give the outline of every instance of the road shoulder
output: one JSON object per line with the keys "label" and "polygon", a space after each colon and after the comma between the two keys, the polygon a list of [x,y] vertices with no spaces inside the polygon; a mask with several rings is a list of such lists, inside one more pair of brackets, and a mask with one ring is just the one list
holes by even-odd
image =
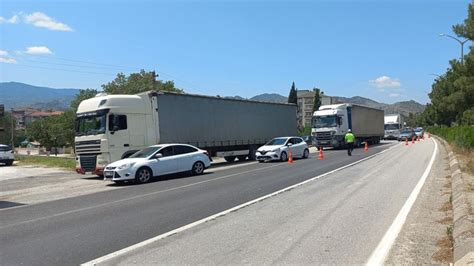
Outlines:
{"label": "road shoulder", "polygon": [[450,201],[451,189],[451,185],[447,151],[440,144],[437,158],[429,175],[414,205],[411,210],[403,227],[390,251],[386,261],[387,265],[408,265],[448,263],[452,262],[452,255],[451,244],[447,232],[452,229],[452,206]]}

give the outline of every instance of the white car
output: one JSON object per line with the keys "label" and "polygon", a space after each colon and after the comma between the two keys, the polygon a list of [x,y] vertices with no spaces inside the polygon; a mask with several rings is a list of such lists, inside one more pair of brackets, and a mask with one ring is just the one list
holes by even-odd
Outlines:
{"label": "white car", "polygon": [[256,159],[260,162],[276,160],[287,161],[289,157],[290,149],[292,153],[293,158],[309,158],[309,149],[307,143],[300,137],[280,137],[273,139],[263,146],[257,149],[256,155]]}
{"label": "white car", "polygon": [[3,163],[8,166],[11,166],[13,163],[15,158],[14,157],[14,152],[10,146],[6,145],[0,144],[0,164]]}
{"label": "white car", "polygon": [[148,183],[153,177],[158,176],[188,171],[195,175],[203,174],[204,170],[210,166],[210,158],[207,151],[199,149],[193,146],[185,144],[164,144],[162,145],[154,145],[137,152],[129,157],[112,163],[106,166],[104,172],[104,179],[110,178],[117,183],[122,183],[125,181],[133,180],[138,183]]}

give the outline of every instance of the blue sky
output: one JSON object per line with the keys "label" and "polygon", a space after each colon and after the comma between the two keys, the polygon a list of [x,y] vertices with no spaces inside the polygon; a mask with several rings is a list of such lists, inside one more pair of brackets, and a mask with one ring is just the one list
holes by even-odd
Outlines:
{"label": "blue sky", "polygon": [[461,55],[459,44],[448,38],[439,37],[440,33],[451,33],[451,26],[466,19],[468,1],[303,1],[130,1],[44,1],[0,0],[0,80],[24,82],[35,85],[63,88],[98,88],[114,78],[117,72],[136,72],[141,69],[158,71],[161,79],[172,80],[187,92],[200,94],[250,97],[262,93],[279,93],[286,96],[293,80],[298,89],[321,88],[326,94],[348,97],[358,95],[389,103],[413,99],[422,103],[429,101],[427,94],[434,78],[431,73],[442,74],[448,66],[448,61]]}

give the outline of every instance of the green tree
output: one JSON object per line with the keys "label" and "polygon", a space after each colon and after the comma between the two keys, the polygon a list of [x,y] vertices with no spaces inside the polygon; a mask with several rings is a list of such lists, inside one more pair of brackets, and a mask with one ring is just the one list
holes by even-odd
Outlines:
{"label": "green tree", "polygon": [[48,151],[53,147],[71,146],[74,142],[74,110],[68,110],[60,115],[52,116],[37,120],[30,124],[27,128],[27,135],[30,140],[35,140],[41,143]]}
{"label": "green tree", "polygon": [[106,84],[102,85],[102,90],[108,94],[136,94],[142,92],[153,90],[164,91],[169,91],[174,92],[183,93],[183,90],[176,88],[173,81],[169,81],[155,80],[154,72],[147,72],[144,70],[142,70],[138,73],[132,73],[127,77],[122,73],[118,73],[116,78],[112,81]]}
{"label": "green tree", "polygon": [[71,101],[70,106],[74,111],[77,111],[78,105],[84,100],[95,97],[98,93],[99,92],[95,89],[88,89],[90,88],[84,90],[80,90],[78,94],[76,94],[75,98]]}
{"label": "green tree", "polygon": [[[13,120],[13,125],[15,125],[15,120],[11,113],[12,112],[5,112],[3,117],[0,117],[0,128],[4,128],[3,129],[0,133],[0,143],[3,144],[11,145],[11,141],[12,123],[12,118]],[[15,136],[16,132],[14,132]]]}
{"label": "green tree", "polygon": [[297,104],[297,91],[295,85],[295,84],[293,81],[289,94],[288,99],[288,103],[292,103]]}
{"label": "green tree", "polygon": [[313,112],[317,111],[321,105],[321,92],[319,88],[314,88],[313,90],[315,93],[313,107]]}
{"label": "green tree", "polygon": [[468,6],[468,17],[465,19],[463,24],[458,24],[453,26],[453,31],[459,36],[466,38],[470,40],[474,40],[474,3],[470,3]]}
{"label": "green tree", "polygon": [[[450,68],[433,83],[431,92],[429,94],[432,103],[428,106],[420,117],[420,121],[429,125],[441,125],[450,126],[458,124],[463,124],[472,125],[473,121],[472,117],[473,113],[472,109],[474,105],[474,48],[471,46],[468,53],[464,57],[464,65],[457,60],[450,60]],[[463,24],[454,25],[453,30],[458,36],[472,40],[474,36],[474,4],[470,3],[468,7],[468,16]]]}

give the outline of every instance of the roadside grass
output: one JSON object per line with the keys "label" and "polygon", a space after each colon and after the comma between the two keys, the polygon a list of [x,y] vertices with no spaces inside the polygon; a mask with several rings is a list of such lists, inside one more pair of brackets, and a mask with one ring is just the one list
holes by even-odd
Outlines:
{"label": "roadside grass", "polygon": [[46,167],[61,168],[63,169],[74,170],[75,166],[75,162],[74,158],[67,158],[51,156],[47,157],[48,156],[36,156],[28,155],[30,156],[24,155],[15,155],[15,162],[16,160],[18,165],[34,165]]}
{"label": "roadside grass", "polygon": [[461,149],[466,150],[470,150],[474,149],[474,126],[465,126],[443,127],[436,127],[427,127],[427,131],[440,137],[444,139],[451,144]]}

